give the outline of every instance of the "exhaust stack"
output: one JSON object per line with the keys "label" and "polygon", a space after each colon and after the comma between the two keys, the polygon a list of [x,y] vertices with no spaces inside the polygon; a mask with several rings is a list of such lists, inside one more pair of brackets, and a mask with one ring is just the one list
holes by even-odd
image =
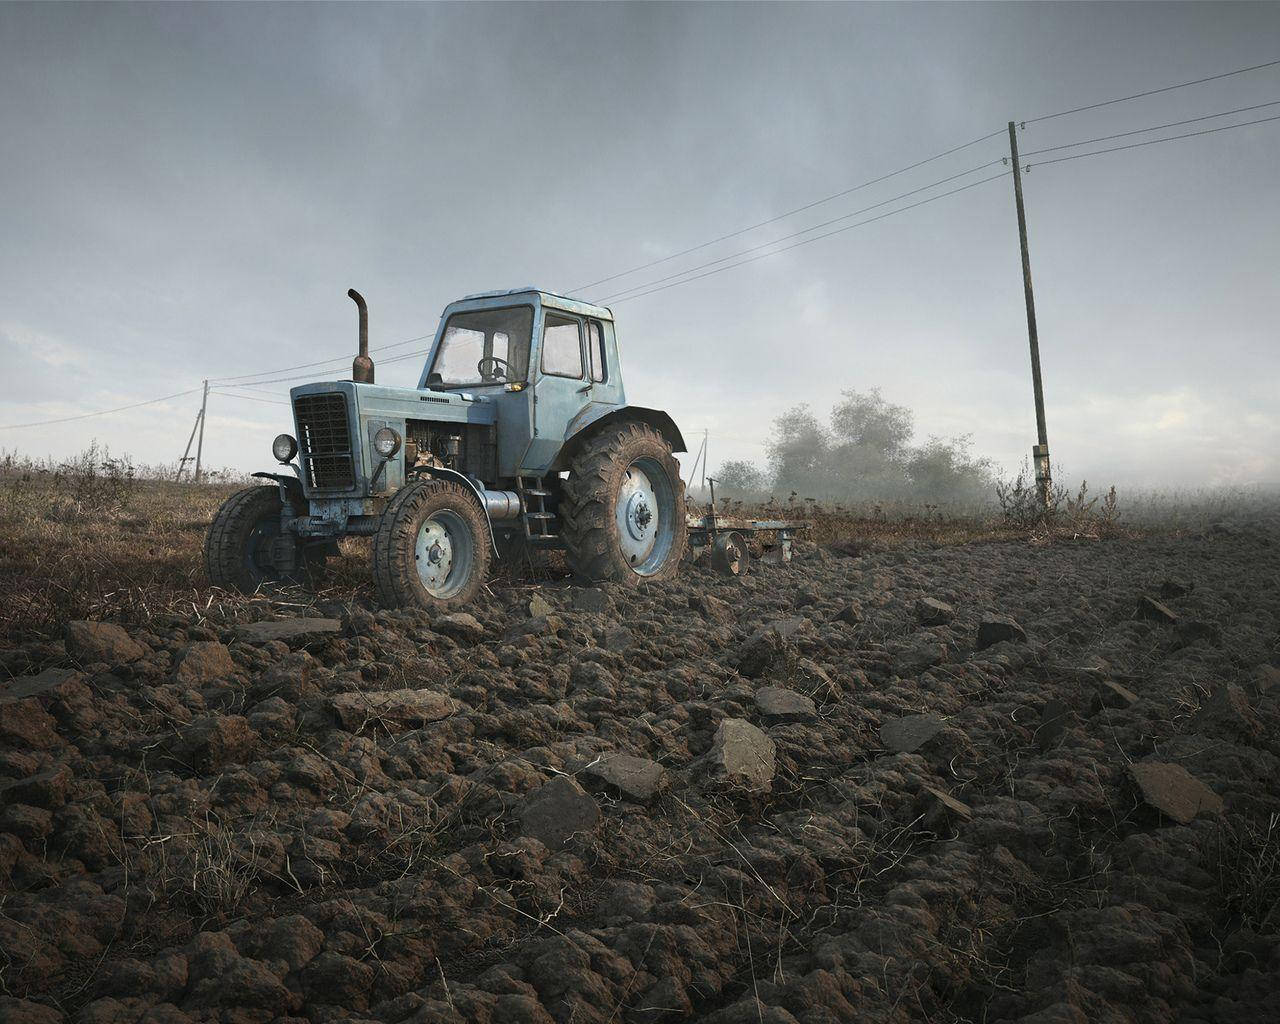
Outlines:
{"label": "exhaust stack", "polygon": [[354,289],[349,289],[348,296],[356,303],[359,313],[359,353],[353,362],[352,373],[352,381],[359,383],[374,383],[375,374],[373,362],[368,353],[368,316],[367,305],[363,297]]}

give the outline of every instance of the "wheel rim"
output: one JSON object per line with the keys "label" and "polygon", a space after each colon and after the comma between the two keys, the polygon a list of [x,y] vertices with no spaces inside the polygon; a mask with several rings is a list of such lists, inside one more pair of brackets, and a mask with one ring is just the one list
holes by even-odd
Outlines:
{"label": "wheel rim", "polygon": [[475,557],[474,544],[465,520],[452,510],[441,510],[428,517],[421,525],[415,543],[415,560],[419,580],[430,595],[438,599],[447,599],[464,588],[471,575]]}
{"label": "wheel rim", "polygon": [[639,576],[653,575],[666,563],[674,538],[676,513],[673,488],[665,470],[655,459],[643,457],[631,463],[624,472],[615,509],[615,514],[620,550],[630,569]]}

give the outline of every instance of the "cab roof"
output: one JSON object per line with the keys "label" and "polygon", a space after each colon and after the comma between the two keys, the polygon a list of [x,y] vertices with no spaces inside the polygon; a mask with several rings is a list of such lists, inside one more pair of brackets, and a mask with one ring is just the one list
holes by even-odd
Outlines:
{"label": "cab roof", "polygon": [[596,305],[583,299],[578,299],[552,292],[533,286],[527,286],[519,288],[489,291],[467,295],[449,306],[477,300],[485,300],[518,296],[536,297],[542,305],[599,319],[613,321],[611,310],[606,307]]}

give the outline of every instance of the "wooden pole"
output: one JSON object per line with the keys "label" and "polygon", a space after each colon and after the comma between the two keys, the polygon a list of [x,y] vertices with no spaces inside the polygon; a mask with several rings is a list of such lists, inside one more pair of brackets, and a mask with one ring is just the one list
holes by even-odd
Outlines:
{"label": "wooden pole", "polygon": [[175,483],[179,480],[187,462],[190,461],[190,452],[197,430],[203,419],[203,405],[202,408],[197,414],[193,423],[193,427],[179,464],[175,477]]}
{"label": "wooden pole", "polygon": [[1022,265],[1036,417],[1038,442],[1033,449],[1033,459],[1041,500],[1047,508],[1050,499],[1051,475],[1043,394],[1037,323],[1036,319],[1022,186],[1020,160],[1018,150],[1015,122],[1009,121],[1008,127]]}
{"label": "wooden pole", "polygon": [[201,481],[202,453],[208,394],[208,380],[203,381],[203,391],[201,408],[199,416],[199,432],[197,448],[195,474],[194,479],[197,484]]}

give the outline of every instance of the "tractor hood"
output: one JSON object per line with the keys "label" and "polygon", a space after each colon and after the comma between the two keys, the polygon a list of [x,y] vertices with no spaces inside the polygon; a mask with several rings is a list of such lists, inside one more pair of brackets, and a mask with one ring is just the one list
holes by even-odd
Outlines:
{"label": "tractor hood", "polygon": [[429,421],[483,426],[496,423],[498,406],[491,396],[469,392],[443,392],[342,381],[308,383],[290,391],[305,493],[309,496],[365,497],[403,480],[399,463],[378,469],[382,461],[373,450],[373,437],[382,427],[390,427],[405,439],[409,421]]}

